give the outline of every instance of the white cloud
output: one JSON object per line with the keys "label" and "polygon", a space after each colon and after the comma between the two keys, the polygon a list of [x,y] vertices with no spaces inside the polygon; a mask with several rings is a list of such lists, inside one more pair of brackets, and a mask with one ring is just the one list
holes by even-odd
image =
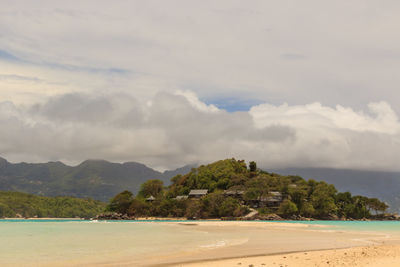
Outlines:
{"label": "white cloud", "polygon": [[[0,6],[0,75],[16,75],[41,79],[40,85],[27,81],[12,82],[0,80],[0,95],[2,99],[25,103],[39,100],[42,94],[48,96],[73,92],[84,93],[116,91],[135,94],[136,98],[148,99],[158,91],[192,90],[202,98],[242,96],[275,104],[286,102],[293,104],[302,104],[318,102],[326,106],[340,104],[360,110],[370,102],[385,100],[399,113],[398,85],[400,77],[397,73],[400,56],[400,39],[396,25],[400,23],[398,13],[400,2],[391,0],[384,2],[357,0],[345,3],[334,1],[323,3],[318,0],[309,0],[293,2],[254,0],[251,4],[240,1],[223,0],[219,1],[122,1],[86,0],[78,5],[65,1],[38,0],[33,2],[25,0],[2,0]],[[3,61],[10,56],[1,59],[1,50],[20,58],[18,64]],[[126,73],[106,72],[113,69],[124,70]]]}
{"label": "white cloud", "polygon": [[316,128],[314,127],[322,128],[347,130],[359,132],[369,132],[396,135],[400,133],[400,124],[397,115],[388,103],[384,102],[370,103],[368,107],[373,116],[368,115],[363,112],[357,112],[352,109],[338,105],[334,108],[323,106],[319,103],[315,103],[302,106],[291,106],[284,104],[280,106],[276,106],[268,104],[264,104],[253,107],[250,111],[257,126],[262,127],[282,123],[299,129]]}
{"label": "white cloud", "polygon": [[[59,159],[74,162],[88,158],[103,158],[116,161],[135,160],[161,167],[179,166],[185,163],[204,162],[231,156],[259,161],[266,167],[293,166],[316,166],[397,169],[396,153],[399,149],[399,124],[400,100],[398,96],[400,48],[398,31],[400,2],[392,0],[384,2],[357,0],[348,2],[309,0],[295,2],[255,0],[250,3],[232,0],[210,1],[173,0],[169,1],[124,1],[86,0],[79,3],[49,0],[1,0],[0,8],[0,154],[14,160],[38,160]],[[238,99],[243,103],[265,103],[252,107],[250,111],[229,113],[213,104],[213,99],[221,104],[225,99]],[[235,110],[234,103],[228,109]]]}
{"label": "white cloud", "polygon": [[3,156],[14,161],[25,160],[29,161],[62,160],[75,163],[88,158],[100,158],[116,161],[138,161],[160,168],[171,168],[190,163],[204,163],[223,158],[233,157],[256,161],[265,168],[289,167],[301,166],[399,170],[396,154],[400,147],[400,124],[395,113],[388,104],[383,102],[370,104],[371,115],[343,107],[330,108],[317,103],[301,106],[263,104],[255,106],[248,112],[239,112],[229,113],[212,107],[210,112],[209,106],[199,100],[195,94],[188,92],[184,96],[165,92],[157,93],[151,100],[152,105],[125,94],[94,95],[90,94],[69,94],[52,98],[47,102],[29,107],[17,106],[9,102],[0,103],[0,140],[0,150]]}
{"label": "white cloud", "polygon": [[201,101],[199,99],[195,93],[191,91],[185,91],[179,90],[174,93],[177,95],[179,95],[185,97],[190,104],[195,108],[201,111],[206,112],[218,112],[218,108],[214,105],[210,104],[211,105],[208,105]]}

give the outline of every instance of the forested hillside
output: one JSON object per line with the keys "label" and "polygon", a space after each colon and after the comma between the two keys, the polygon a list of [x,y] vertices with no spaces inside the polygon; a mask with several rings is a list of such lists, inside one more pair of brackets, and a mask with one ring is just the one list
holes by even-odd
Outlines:
{"label": "forested hillside", "polygon": [[246,214],[250,208],[256,208],[260,214],[276,213],[285,218],[293,216],[309,217],[320,219],[329,219],[350,218],[355,219],[368,218],[375,214],[383,212],[387,209],[387,205],[376,198],[368,198],[364,196],[354,196],[348,192],[338,192],[335,186],[322,181],[318,182],[314,180],[307,181],[299,176],[287,176],[266,172],[258,169],[255,162],[250,162],[248,167],[243,160],[226,159],[192,169],[188,174],[173,176],[171,186],[163,187],[163,182],[159,180],[150,180],[144,183],[136,198],[130,191],[124,191],[113,198],[108,206],[109,211],[122,213],[132,216],[150,216],[204,218],[240,217]]}
{"label": "forested hillside", "polygon": [[87,218],[92,217],[104,210],[105,204],[101,202],[90,199],[82,199],[70,197],[44,197],[18,192],[0,192],[0,217],[15,217],[19,216],[26,217],[35,217],[42,218],[40,217],[61,218],[72,218],[76,217],[83,218]]}
{"label": "forested hillside", "polygon": [[366,196],[374,198],[378,198],[388,203],[390,211],[395,212],[400,212],[400,172],[369,171],[363,170],[340,169],[318,168],[289,168],[287,169],[278,169],[273,171],[285,175],[298,175],[319,181],[325,181],[332,184],[341,191],[348,191],[353,194]]}

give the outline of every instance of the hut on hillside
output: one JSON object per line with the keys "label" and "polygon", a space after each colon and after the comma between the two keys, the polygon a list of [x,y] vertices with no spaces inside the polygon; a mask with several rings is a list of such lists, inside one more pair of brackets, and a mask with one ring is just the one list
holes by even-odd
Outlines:
{"label": "hut on hillside", "polygon": [[197,198],[197,199],[207,195],[208,194],[208,190],[206,189],[193,189],[195,190],[191,190],[188,197],[191,198]]}
{"label": "hut on hillside", "polygon": [[228,197],[231,197],[239,199],[243,199],[243,196],[245,192],[244,190],[235,190],[229,189],[224,191],[224,195]]}
{"label": "hut on hillside", "polygon": [[155,197],[151,195],[149,197],[145,199],[147,202],[151,202],[155,200]]}
{"label": "hut on hillside", "polygon": [[267,196],[256,199],[246,200],[247,204],[254,208],[261,208],[265,207],[272,208],[278,208],[282,202],[283,202],[284,198],[283,194],[277,191],[270,191]]}
{"label": "hut on hillside", "polygon": [[184,200],[188,199],[188,195],[179,195],[178,197],[177,195],[175,199],[178,200]]}

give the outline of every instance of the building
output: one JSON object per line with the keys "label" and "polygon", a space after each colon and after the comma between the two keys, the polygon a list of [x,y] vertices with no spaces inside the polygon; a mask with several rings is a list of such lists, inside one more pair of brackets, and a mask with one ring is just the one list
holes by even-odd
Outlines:
{"label": "building", "polygon": [[283,201],[284,200],[284,196],[280,192],[276,191],[270,191],[267,196],[266,196],[259,199],[246,200],[247,204],[254,208],[261,208],[265,207],[272,208],[278,208]]}
{"label": "building", "polygon": [[151,202],[155,200],[155,197],[151,195],[151,196],[145,199],[147,202]]}
{"label": "building", "polygon": [[283,197],[282,193],[276,191],[273,191],[269,192],[267,197],[266,197],[264,201],[265,201],[265,205],[272,208],[275,207],[279,207],[281,203],[282,203],[284,198]]}
{"label": "building", "polygon": [[239,198],[237,199],[242,199],[245,192],[244,190],[225,190],[224,193],[225,196],[230,197]]}
{"label": "building", "polygon": [[208,190],[206,189],[193,189],[195,190],[191,190],[188,197],[191,198],[200,198],[207,195],[208,194]]}
{"label": "building", "polygon": [[179,196],[178,196],[174,199],[179,200],[184,200],[188,199],[188,195],[181,195]]}

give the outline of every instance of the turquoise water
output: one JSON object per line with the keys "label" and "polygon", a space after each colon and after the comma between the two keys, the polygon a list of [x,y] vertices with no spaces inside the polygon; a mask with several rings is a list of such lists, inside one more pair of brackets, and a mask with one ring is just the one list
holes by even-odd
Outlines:
{"label": "turquoise water", "polygon": [[96,222],[76,220],[0,220],[0,264],[15,264],[29,262],[51,263],[75,259],[104,262],[116,260],[128,256],[135,258],[148,257],[156,253],[167,254],[202,248],[224,245],[234,238],[234,234],[219,233],[211,233],[195,230],[189,226],[131,221],[104,221]]}
{"label": "turquoise water", "polygon": [[336,230],[361,231],[376,232],[400,232],[400,221],[285,221],[288,223],[298,223],[310,225],[322,225],[327,226],[331,229]]}
{"label": "turquoise water", "polygon": [[[359,231],[400,231],[400,221],[254,221],[254,223],[268,222],[287,223],[299,224],[316,225],[322,225],[330,227],[331,229]],[[0,221],[0,228],[2,224],[19,223],[72,223],[70,222],[78,223],[76,222],[85,223],[91,223],[91,221],[87,221],[76,219],[48,219],[44,220],[32,219],[4,219]],[[171,221],[165,220],[155,220],[151,221],[147,220],[143,221],[137,220],[129,220],[125,221],[99,221],[101,222],[119,224],[130,223],[167,222]],[[178,220],[172,222],[191,222],[195,223],[199,221]],[[201,222],[212,222],[214,221],[201,220]]]}
{"label": "turquoise water", "polygon": [[[262,222],[290,223],[297,224],[305,224],[313,226],[314,225],[322,225],[327,226],[331,229],[341,230],[358,231],[379,231],[377,232],[384,231],[395,232],[400,231],[400,221],[322,221],[318,220],[316,221],[254,221],[255,223]],[[182,222],[187,222],[186,220]],[[197,221],[192,221],[195,222]]]}

